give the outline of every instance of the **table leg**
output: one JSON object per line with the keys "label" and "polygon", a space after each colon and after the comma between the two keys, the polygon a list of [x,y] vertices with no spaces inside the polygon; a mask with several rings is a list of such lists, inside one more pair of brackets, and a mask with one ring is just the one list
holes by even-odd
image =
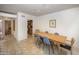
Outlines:
{"label": "table leg", "polygon": [[61,44],[57,43],[58,49],[58,55],[60,55],[60,45]]}

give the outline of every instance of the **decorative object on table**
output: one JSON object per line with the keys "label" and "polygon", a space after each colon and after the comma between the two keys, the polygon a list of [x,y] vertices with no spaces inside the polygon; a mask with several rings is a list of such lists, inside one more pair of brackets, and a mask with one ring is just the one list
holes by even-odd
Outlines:
{"label": "decorative object on table", "polygon": [[36,28],[36,32],[39,32],[41,30],[37,29]]}
{"label": "decorative object on table", "polygon": [[45,33],[48,33],[48,31],[45,31]]}
{"label": "decorative object on table", "polygon": [[53,20],[49,20],[49,27],[54,28],[56,28],[56,20],[55,19]]}

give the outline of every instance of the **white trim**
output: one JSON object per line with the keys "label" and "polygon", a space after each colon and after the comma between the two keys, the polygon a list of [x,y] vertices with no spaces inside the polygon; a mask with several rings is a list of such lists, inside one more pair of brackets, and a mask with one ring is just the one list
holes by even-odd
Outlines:
{"label": "white trim", "polygon": [[6,13],[0,12],[0,16],[5,16],[15,18],[18,16],[16,15]]}

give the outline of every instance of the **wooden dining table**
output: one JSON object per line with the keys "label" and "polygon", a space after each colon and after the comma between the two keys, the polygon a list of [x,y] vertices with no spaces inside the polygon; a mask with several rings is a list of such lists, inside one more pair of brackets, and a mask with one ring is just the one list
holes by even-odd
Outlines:
{"label": "wooden dining table", "polygon": [[34,34],[40,35],[42,37],[46,37],[52,41],[53,41],[64,44],[67,40],[67,37],[66,36],[58,35],[53,34],[44,32],[35,32]]}
{"label": "wooden dining table", "polygon": [[39,35],[42,37],[46,37],[50,40],[56,43],[57,43],[59,50],[59,54],[60,52],[60,44],[65,44],[67,40],[68,42],[69,40],[68,41],[66,36],[65,36],[52,34],[52,33],[40,32],[41,31],[37,32],[36,32],[32,34],[36,35],[34,34]]}

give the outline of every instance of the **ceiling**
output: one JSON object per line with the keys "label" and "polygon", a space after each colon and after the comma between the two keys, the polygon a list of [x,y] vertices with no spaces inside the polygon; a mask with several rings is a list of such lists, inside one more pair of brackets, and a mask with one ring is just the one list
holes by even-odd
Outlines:
{"label": "ceiling", "polygon": [[19,12],[23,12],[29,14],[36,16],[45,15],[46,14],[55,12],[60,11],[71,8],[78,7],[79,7],[79,4],[0,4],[0,11],[4,11],[8,12],[15,13],[19,11]]}

